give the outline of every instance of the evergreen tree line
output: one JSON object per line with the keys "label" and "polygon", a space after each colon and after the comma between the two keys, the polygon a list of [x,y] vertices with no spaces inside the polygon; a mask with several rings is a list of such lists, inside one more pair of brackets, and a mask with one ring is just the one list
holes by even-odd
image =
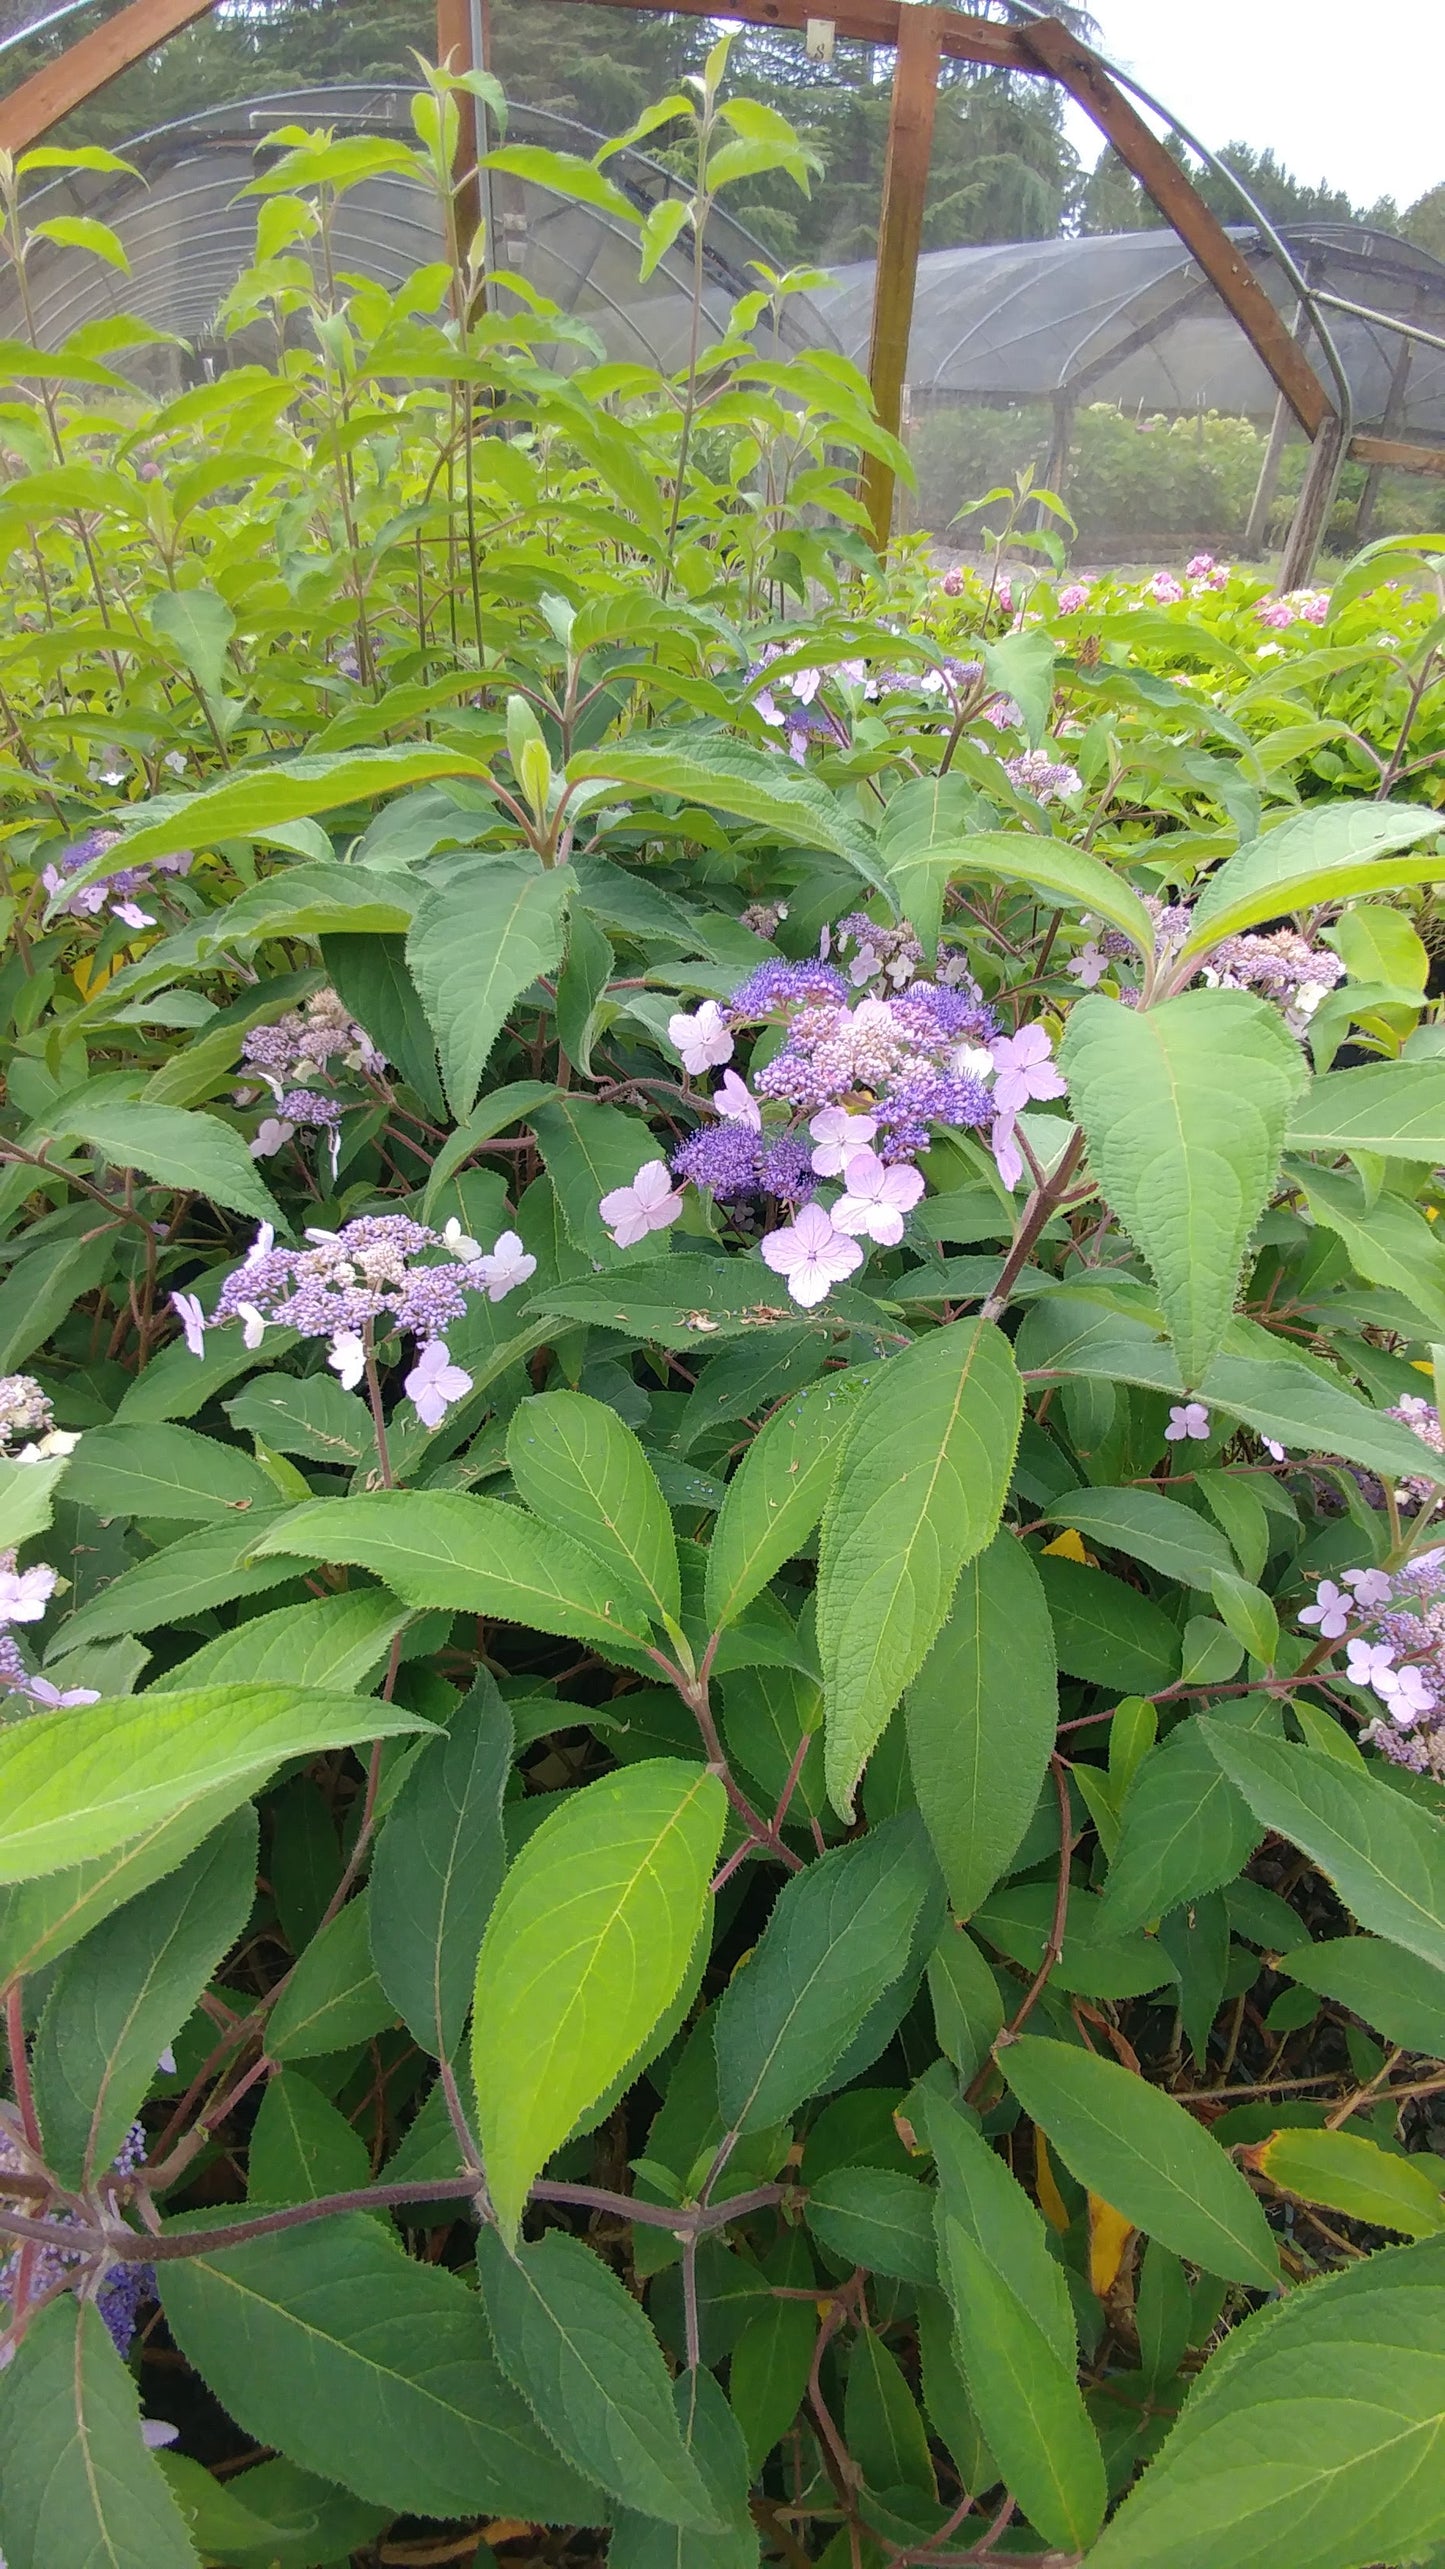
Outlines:
{"label": "evergreen tree line", "polygon": [[[222,0],[222,5],[113,82],[70,119],[59,139],[116,144],[149,128],[260,92],[327,83],[399,80],[436,47],[435,0]],[[952,62],[944,66],[925,227],[925,248],[1153,228],[1163,220],[1110,147],[1088,171],[1064,131],[1062,94],[1053,83]],[[794,34],[746,28],[732,56],[738,87],[783,109],[823,157],[824,174],[805,201],[784,180],[764,178],[730,195],[730,207],[781,261],[836,265],[873,254],[888,121],[891,56],[886,49],[839,41],[831,64],[810,63]],[[709,23],[569,0],[491,0],[492,65],[510,96],[612,135],[700,64],[714,31]],[[1366,222],[1394,231],[1445,259],[1445,181],[1403,211],[1390,198],[1359,208],[1340,190],[1296,180],[1271,153],[1233,142],[1220,155],[1274,220]],[[111,12],[97,6],[0,55],[0,80],[7,89]],[[1198,168],[1176,136],[1169,146],[1224,221],[1240,220],[1239,202],[1220,176]],[[1063,10],[1085,35],[1094,31],[1084,10]],[[665,133],[648,146],[667,159]]]}

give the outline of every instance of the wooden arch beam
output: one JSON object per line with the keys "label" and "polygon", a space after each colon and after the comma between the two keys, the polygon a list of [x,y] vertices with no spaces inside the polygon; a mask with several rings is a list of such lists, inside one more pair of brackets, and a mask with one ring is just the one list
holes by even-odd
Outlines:
{"label": "wooden arch beam", "polygon": [[18,156],[103,86],[211,9],[215,0],[130,0],[130,5],[69,48],[0,101],[0,148]]}

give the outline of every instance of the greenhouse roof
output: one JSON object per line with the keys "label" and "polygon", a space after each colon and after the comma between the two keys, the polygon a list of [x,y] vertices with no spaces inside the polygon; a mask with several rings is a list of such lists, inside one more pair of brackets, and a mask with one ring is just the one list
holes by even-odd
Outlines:
{"label": "greenhouse roof", "polygon": [[[1203,408],[1265,416],[1274,408],[1275,385],[1252,346],[1177,235],[1163,230],[933,251],[919,259],[908,368],[911,397],[987,401],[1071,398],[1178,412]],[[1445,265],[1398,237],[1362,226],[1291,227],[1283,236],[1311,287],[1445,337]],[[1334,309],[1330,324],[1349,374],[1359,423],[1389,421],[1398,434],[1445,441],[1445,352]],[[847,267],[822,305],[848,354],[867,357],[875,269],[871,260]],[[1238,227],[1230,235],[1275,302],[1292,315],[1294,298],[1256,232]],[[1412,350],[1403,385],[1397,382],[1406,346]]]}

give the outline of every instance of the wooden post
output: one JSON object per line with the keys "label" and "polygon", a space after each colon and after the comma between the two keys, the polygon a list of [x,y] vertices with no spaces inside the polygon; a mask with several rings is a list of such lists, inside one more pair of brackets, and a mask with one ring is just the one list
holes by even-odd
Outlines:
{"label": "wooden post", "polygon": [[[480,103],[465,91],[454,93],[460,122],[454,172],[454,201],[457,230],[463,253],[469,248],[482,216],[482,197],[478,164],[485,145],[485,119]],[[486,22],[476,0],[437,0],[437,61],[457,73],[483,67],[488,48]],[[493,246],[488,242],[488,258],[494,257]]]}
{"label": "wooden post", "polygon": [[1311,574],[1337,485],[1339,468],[1343,458],[1343,430],[1339,416],[1331,411],[1316,433],[1306,474],[1288,534],[1277,589],[1284,595],[1304,586]]}
{"label": "wooden post", "polygon": [[[1398,426],[1404,411],[1414,343],[1402,337],[1394,366],[1381,426],[1382,435],[1388,438]],[[1368,540],[1382,476],[1382,467],[1373,464],[1368,470],[1356,513],[1355,526],[1355,543],[1361,546]]]}
{"label": "wooden post", "polygon": [[[900,11],[889,129],[883,185],[868,372],[879,420],[894,437],[899,434],[933,134],[942,38],[941,9],[911,4]],[[887,547],[891,525],[895,479],[891,465],[870,455],[864,463],[859,490],[869,514],[872,543],[881,554]]]}
{"label": "wooden post", "polygon": [[[1242,550],[1245,558],[1254,559],[1264,550],[1264,538],[1270,512],[1277,489],[1285,449],[1293,417],[1283,391],[1277,393],[1268,439],[1242,541]],[[1296,304],[1291,335],[1302,345],[1309,326],[1305,305],[1301,302]]]}

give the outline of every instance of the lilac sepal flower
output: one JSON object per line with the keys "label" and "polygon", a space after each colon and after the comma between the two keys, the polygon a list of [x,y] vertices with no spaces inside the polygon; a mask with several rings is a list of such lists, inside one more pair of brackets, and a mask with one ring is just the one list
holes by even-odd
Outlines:
{"label": "lilac sepal flower", "polygon": [[624,1249],[638,1244],[652,1232],[666,1228],[678,1217],[683,1205],[682,1192],[673,1188],[667,1164],[660,1158],[643,1165],[630,1185],[613,1190],[601,1199],[599,1211],[617,1246]]}
{"label": "lilac sepal flower", "polygon": [[35,1622],[42,1619],[49,1601],[56,1588],[58,1575],[54,1568],[44,1563],[36,1564],[22,1572],[16,1570],[13,1553],[3,1557],[8,1566],[0,1567],[0,1625]]}
{"label": "lilac sepal flower", "polygon": [[1429,1679],[1420,1668],[1409,1663],[1401,1668],[1380,1672],[1374,1682],[1375,1690],[1386,1703],[1392,1720],[1401,1728],[1409,1728],[1435,1709],[1436,1697]]}
{"label": "lilac sepal flower", "polygon": [[98,1690],[83,1688],[61,1689],[52,1681],[38,1675],[30,1678],[24,1690],[36,1705],[46,1710],[78,1708],[101,1700]]}
{"label": "lilac sepal flower", "polygon": [[729,1061],[734,1050],[733,1038],[718,1002],[706,1000],[693,1015],[681,1011],[668,1019],[668,1038],[678,1052],[689,1075],[696,1075]]}
{"label": "lilac sepal flower", "polygon": [[171,1304],[181,1321],[187,1347],[195,1358],[204,1356],[207,1321],[199,1298],[193,1294],[174,1291],[170,1296]]}
{"label": "lilac sepal flower", "polygon": [[481,1245],[464,1232],[458,1217],[450,1217],[443,1228],[443,1241],[453,1258],[462,1261],[474,1261],[482,1255]]}
{"label": "lilac sepal flower", "polygon": [[361,1336],[353,1331],[337,1332],[327,1359],[328,1366],[336,1372],[344,1389],[352,1390],[358,1387],[365,1373],[365,1347]]}
{"label": "lilac sepal flower", "polygon": [[809,1133],[816,1146],[811,1153],[811,1166],[818,1175],[826,1177],[841,1176],[849,1158],[872,1142],[878,1129],[875,1119],[867,1116],[855,1116],[843,1109],[824,1110],[809,1123]]}
{"label": "lilac sepal flower", "polygon": [[1387,1574],[1375,1568],[1345,1570],[1341,1575],[1345,1586],[1353,1591],[1356,1604],[1361,1610],[1369,1610],[1389,1603],[1393,1593],[1393,1583]]}
{"label": "lilac sepal flower", "polygon": [[849,1157],[844,1170],[846,1193],[832,1209],[834,1227],[851,1235],[865,1235],[883,1246],[896,1246],[903,1237],[906,1215],[924,1194],[923,1174],[911,1166],[887,1164],[867,1147]]}
{"label": "lilac sepal flower", "polygon": [[473,1378],[462,1368],[453,1364],[444,1341],[432,1341],[422,1348],[415,1365],[405,1378],[404,1388],[424,1426],[432,1430],[440,1425],[449,1407],[465,1397],[473,1387]]}
{"label": "lilac sepal flower", "polygon": [[1084,990],[1094,990],[1108,967],[1109,958],[1095,941],[1090,940],[1066,966],[1067,975],[1076,979]]}
{"label": "lilac sepal flower", "polygon": [[1012,1192],[1018,1185],[1024,1173],[1024,1165],[1015,1134],[1015,1116],[999,1116],[994,1126],[991,1137],[991,1148],[1002,1182]]}
{"label": "lilac sepal flower", "polygon": [[1347,1593],[1330,1580],[1319,1582],[1315,1604],[1301,1611],[1298,1620],[1303,1627],[1317,1626],[1322,1639],[1337,1640],[1345,1634],[1355,1603]]}
{"label": "lilac sepal flower", "polygon": [[162,2420],[142,2419],[141,2424],[142,2443],[150,2450],[160,2449],[176,2443],[179,2439],[180,2429],[173,2424]]}
{"label": "lilac sepal flower", "polygon": [[760,1107],[742,1078],[735,1071],[727,1070],[712,1096],[711,1103],[714,1110],[722,1119],[740,1124],[755,1133],[761,1132],[762,1120]]}
{"label": "lilac sepal flower", "polygon": [[1028,1101],[1050,1099],[1066,1094],[1066,1081],[1053,1064],[1051,1040],[1042,1026],[1032,1024],[1011,1037],[995,1038],[990,1047],[996,1073],[993,1096],[997,1113],[1012,1118]]}
{"label": "lilac sepal flower", "polygon": [[832,1285],[842,1281],[863,1263],[864,1253],[855,1240],[836,1228],[826,1211],[816,1204],[802,1207],[793,1224],[766,1235],[760,1246],[765,1264],[786,1279],[791,1299],[808,1308],[824,1300]]}
{"label": "lilac sepal flower", "polygon": [[1164,1431],[1166,1441],[1175,1442],[1187,1439],[1206,1440],[1210,1433],[1209,1411],[1203,1403],[1196,1401],[1171,1406],[1169,1422]]}
{"label": "lilac sepal flower", "polygon": [[526,1282],[536,1271],[537,1259],[526,1252],[520,1235],[511,1229],[500,1234],[491,1253],[476,1258],[474,1273],[492,1302],[498,1302],[518,1286]]}
{"label": "lilac sepal flower", "polygon": [[1372,1689],[1385,1700],[1394,1689],[1388,1682],[1395,1677],[1394,1652],[1386,1643],[1371,1643],[1357,1637],[1347,1644],[1347,1676],[1352,1683]]}
{"label": "lilac sepal flower", "polygon": [[296,1126],[288,1120],[276,1117],[265,1117],[248,1147],[250,1157],[258,1160],[273,1156],[294,1137]]}

